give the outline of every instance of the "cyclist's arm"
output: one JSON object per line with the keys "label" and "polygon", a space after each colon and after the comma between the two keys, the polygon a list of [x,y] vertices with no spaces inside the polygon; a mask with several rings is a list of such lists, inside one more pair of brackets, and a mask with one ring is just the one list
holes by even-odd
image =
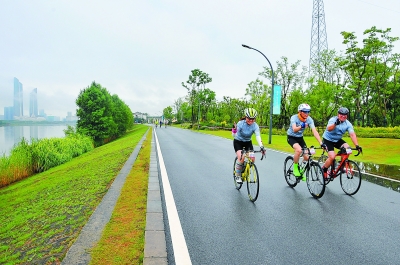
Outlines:
{"label": "cyclist's arm", "polygon": [[312,129],[312,131],[314,136],[320,145],[322,144],[322,141],[318,132],[314,126]]}
{"label": "cyclist's arm", "polygon": [[355,132],[351,132],[350,134],[349,132],[349,135],[352,141],[355,146],[358,146],[358,142]]}

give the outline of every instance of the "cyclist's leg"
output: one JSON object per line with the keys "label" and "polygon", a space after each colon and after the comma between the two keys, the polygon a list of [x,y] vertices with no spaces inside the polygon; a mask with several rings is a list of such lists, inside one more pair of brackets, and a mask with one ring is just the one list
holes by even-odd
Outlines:
{"label": "cyclist's leg", "polygon": [[333,142],[325,139],[326,138],[323,138],[323,142],[327,147],[327,157],[325,162],[322,166],[323,174],[324,172],[324,177],[327,178],[327,171],[330,166],[335,158],[335,150],[334,152],[335,144],[337,144]]}
{"label": "cyclist's leg", "polygon": [[300,177],[301,175],[298,166],[298,164],[301,152],[301,146],[298,141],[298,137],[289,136],[288,134],[287,139],[287,141],[290,146],[294,149],[293,161],[294,161],[293,169],[293,173],[295,177]]}
{"label": "cyclist's leg", "polygon": [[234,138],[233,144],[237,159],[236,162],[235,171],[236,169],[236,182],[239,184],[243,183],[242,182],[242,172],[243,168],[244,158],[242,155],[242,151],[244,146],[244,143],[235,139]]}

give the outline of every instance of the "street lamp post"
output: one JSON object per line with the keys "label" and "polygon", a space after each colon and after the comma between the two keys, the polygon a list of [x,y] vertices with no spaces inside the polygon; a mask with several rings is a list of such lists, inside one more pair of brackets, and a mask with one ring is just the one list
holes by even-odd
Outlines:
{"label": "street lamp post", "polygon": [[252,49],[258,52],[264,56],[264,57],[268,62],[271,69],[272,74],[271,83],[271,97],[270,110],[270,114],[269,131],[269,142],[267,143],[271,144],[272,134],[272,127],[273,109],[273,103],[274,85],[274,73],[273,68],[268,58],[260,51],[247,45],[243,44],[241,45],[245,48]]}

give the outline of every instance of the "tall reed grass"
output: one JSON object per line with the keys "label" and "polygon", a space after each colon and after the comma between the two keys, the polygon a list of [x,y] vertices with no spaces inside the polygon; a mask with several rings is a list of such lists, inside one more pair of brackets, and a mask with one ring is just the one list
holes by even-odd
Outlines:
{"label": "tall reed grass", "polygon": [[65,138],[55,138],[31,139],[31,144],[24,138],[16,145],[12,149],[8,157],[4,155],[0,158],[0,187],[6,186],[12,183],[30,176],[36,173],[42,172],[71,160],[71,159],[89,151],[94,148],[93,142],[90,137],[75,133],[68,133]]}

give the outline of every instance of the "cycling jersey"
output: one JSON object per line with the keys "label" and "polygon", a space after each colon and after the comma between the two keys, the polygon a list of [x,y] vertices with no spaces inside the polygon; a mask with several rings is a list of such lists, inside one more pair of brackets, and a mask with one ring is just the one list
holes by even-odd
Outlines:
{"label": "cycling jersey", "polygon": [[[301,126],[302,121],[299,119],[298,114],[296,114],[292,116],[291,115],[289,128],[287,131],[287,135],[295,137],[302,137],[304,132],[305,128],[301,128],[298,132],[294,132],[292,126],[294,124],[296,124],[297,128],[299,126]],[[311,129],[315,128],[314,122],[312,118],[309,116],[308,116],[305,122]]]}
{"label": "cycling jersey", "polygon": [[245,142],[247,141],[251,141],[252,134],[254,133],[255,135],[260,137],[260,132],[258,124],[254,122],[253,123],[249,125],[245,120],[240,120],[237,124],[237,131],[234,139]]}
{"label": "cycling jersey", "polygon": [[[339,123],[341,124],[335,126],[335,127],[332,131],[328,131],[327,128],[323,134],[323,138],[324,138],[329,141],[334,142],[335,142],[339,141],[346,132],[347,130],[349,133],[354,133],[354,129],[352,124],[347,120],[344,120],[346,121]],[[337,116],[336,116],[329,119],[327,127],[335,123],[338,118]]]}

